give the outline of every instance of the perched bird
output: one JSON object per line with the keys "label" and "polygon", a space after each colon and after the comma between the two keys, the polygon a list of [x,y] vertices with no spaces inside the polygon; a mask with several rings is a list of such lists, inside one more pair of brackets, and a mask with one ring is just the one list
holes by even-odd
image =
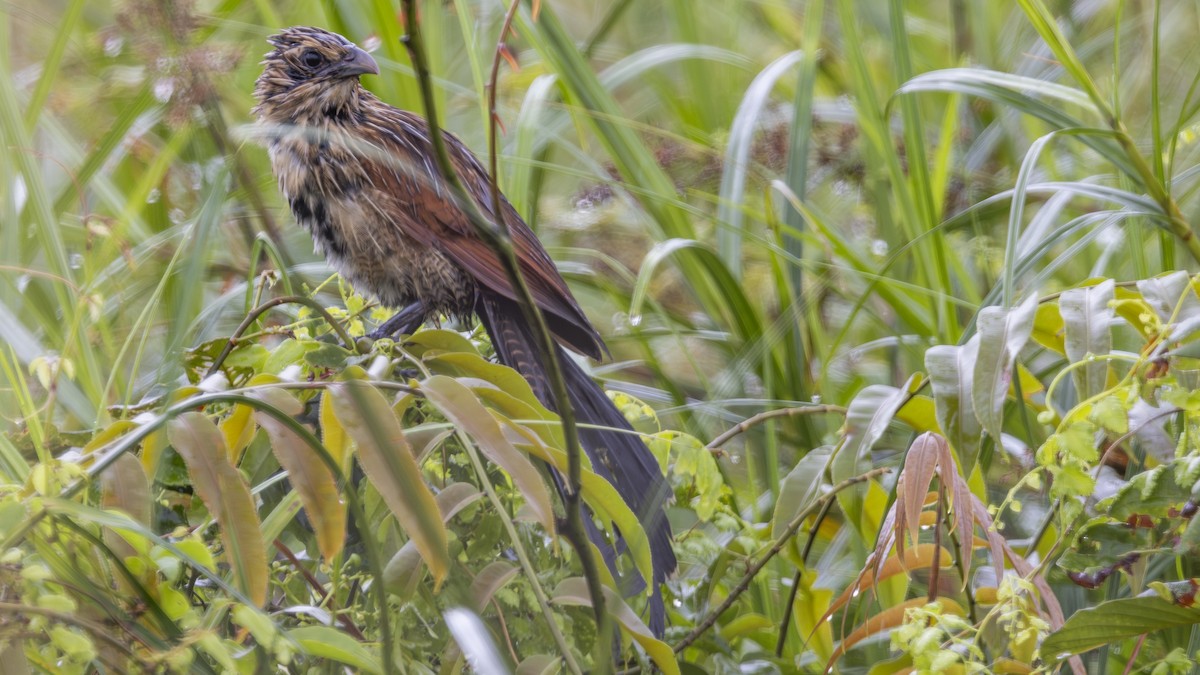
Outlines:
{"label": "perched bird", "polygon": [[[388,105],[360,85],[359,77],[379,72],[373,57],[341,36],[315,27],[291,27],[272,37],[263,72],[256,82],[254,111],[266,136],[274,173],[297,221],[311,233],[317,250],[357,288],[400,312],[382,328],[389,333],[410,333],[431,316],[478,317],[490,337],[499,361],[522,373],[545,406],[554,408],[545,370],[546,354],[541,353],[499,258],[479,236],[434,166],[429,126],[421,116]],[[579,438],[597,473],[609,481],[640,519],[650,541],[653,572],[649,627],[661,636],[666,618],[659,586],[677,568],[664,507],[670,491],[655,458],[599,386],[568,356],[563,347],[598,360],[607,353],[604,343],[579,306],[539,240],[505,198],[500,203],[524,277],[553,334],[576,417],[582,423],[606,428],[580,428]],[[442,134],[456,172],[483,214],[495,219],[488,175],[481,163],[457,137]],[[590,518],[584,518],[593,540],[598,543],[610,568],[615,570],[616,551],[606,544]],[[561,492],[563,480],[552,471]]]}

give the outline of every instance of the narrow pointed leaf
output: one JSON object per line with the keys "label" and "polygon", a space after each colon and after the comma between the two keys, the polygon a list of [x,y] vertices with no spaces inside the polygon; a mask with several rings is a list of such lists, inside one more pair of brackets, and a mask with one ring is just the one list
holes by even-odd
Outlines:
{"label": "narrow pointed leaf", "polygon": [[557,657],[543,654],[528,656],[519,664],[516,670],[516,675],[551,675],[560,672],[561,657]]}
{"label": "narrow pointed leaf", "polygon": [[[296,490],[316,536],[318,547],[326,561],[332,561],[342,550],[345,540],[347,511],[335,477],[326,464],[297,433],[266,412],[255,410],[254,418],[270,437],[272,451],[282,467],[287,471],[289,481]],[[296,415],[303,411],[303,405],[286,390],[273,388],[256,391],[255,397],[290,415]]]}
{"label": "narrow pointed leaf", "polygon": [[[389,561],[384,570],[383,579],[387,590],[405,600],[410,598],[417,588],[417,584],[422,577],[423,569],[420,556],[412,540],[403,545]],[[435,498],[444,523],[448,523],[457,513],[482,497],[483,493],[468,483],[453,483],[442,490]]]}
{"label": "narrow pointed leaf", "polygon": [[333,397],[322,395],[318,412],[320,424],[322,443],[341,468],[345,475],[350,471],[350,459],[352,455],[353,444],[333,410]]}
{"label": "narrow pointed leaf", "polygon": [[778,539],[794,518],[820,495],[820,490],[830,455],[829,448],[822,448],[806,454],[789,473],[782,482],[771,521],[772,537]]}
{"label": "narrow pointed leaf", "polygon": [[[632,639],[642,647],[662,672],[668,675],[679,675],[680,667],[670,646],[656,639],[645,624],[617,594],[607,587],[602,587],[608,612],[620,625]],[[573,577],[564,580],[554,589],[552,600],[555,604],[591,607],[591,600],[586,581],[580,577]]]}
{"label": "narrow pointed leaf", "polygon": [[[596,516],[613,524],[619,530],[629,552],[643,578],[651,578],[652,567],[649,541],[641,522],[611,483],[591,470],[589,463],[585,461],[581,473],[581,492],[585,501],[593,510]],[[514,444],[521,444],[522,448],[564,473],[567,469],[567,457],[564,451],[544,444],[536,433],[505,419],[505,429]]]}
{"label": "narrow pointed leaf", "polygon": [[437,375],[422,382],[422,389],[428,397],[449,420],[470,435],[484,455],[508,473],[536,514],[546,532],[554,532],[554,515],[549,493],[541,474],[528,458],[514,447],[505,436],[497,420],[468,388],[453,378]]}
{"label": "narrow pointed leaf", "polygon": [[296,642],[306,654],[321,659],[328,659],[351,667],[356,672],[375,674],[384,672],[378,655],[370,648],[341,631],[328,626],[304,626],[287,631],[287,637]]}
{"label": "narrow pointed leaf", "polygon": [[933,389],[938,424],[944,435],[957,452],[964,465],[964,472],[969,472],[974,465],[978,452],[981,428],[974,410],[973,397],[974,365],[977,360],[979,341],[977,334],[964,345],[958,346],[940,345],[932,347],[925,353],[925,364]]}
{"label": "narrow pointed leaf", "polygon": [[519,572],[520,568],[506,561],[498,560],[489,564],[477,574],[471,585],[471,598],[472,608],[477,612],[482,612],[484,608],[491,599],[495,592],[501,588]]}
{"label": "narrow pointed leaf", "polygon": [[364,471],[402,527],[414,543],[439,585],[450,569],[447,534],[435,498],[423,478],[394,413],[383,395],[369,384],[356,380],[348,380],[330,387],[325,394],[333,398],[333,411],[348,435],[354,441],[358,457]]}
{"label": "narrow pointed leaf", "polygon": [[[150,525],[151,505],[148,481],[139,461],[132,454],[124,453],[100,475],[101,497],[101,505],[106,509],[116,509],[126,514],[134,520],[145,525]],[[121,557],[135,555],[135,549],[118,534],[106,529],[103,534],[104,541]]]}
{"label": "narrow pointed leaf", "polygon": [[242,474],[229,463],[221,434],[215,425],[201,413],[187,412],[170,421],[168,428],[168,438],[187,465],[196,492],[220,527],[225,556],[233,571],[235,583],[254,604],[261,607],[265,603],[268,586],[267,560],[255,503]]}

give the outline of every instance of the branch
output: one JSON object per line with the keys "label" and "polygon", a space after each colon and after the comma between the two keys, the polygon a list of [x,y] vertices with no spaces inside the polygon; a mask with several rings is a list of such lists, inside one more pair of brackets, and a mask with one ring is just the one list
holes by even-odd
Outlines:
{"label": "branch", "polygon": [[345,330],[329,313],[326,309],[313,299],[302,296],[282,296],[267,301],[250,311],[245,318],[229,338],[227,343],[207,372],[205,377],[213,375],[236,346],[238,338],[247,330],[252,323],[268,310],[277,306],[290,303],[301,304],[311,309],[322,317],[333,329],[349,350],[358,352],[356,344]]}
{"label": "branch", "polygon": [[328,604],[330,611],[353,637],[361,642],[367,642],[366,638],[354,623],[350,616],[338,610],[333,604],[330,592],[326,590],[318,579],[303,564],[281,539],[276,538],[273,543],[276,548],[302,576],[318,597],[318,605]]}
{"label": "branch", "polygon": [[845,407],[834,405],[815,405],[772,410],[757,414],[738,423],[709,443],[705,448],[711,451],[716,450],[736,436],[748,430],[752,427],[774,418],[800,416],[813,414],[834,413],[845,415],[846,411]]}

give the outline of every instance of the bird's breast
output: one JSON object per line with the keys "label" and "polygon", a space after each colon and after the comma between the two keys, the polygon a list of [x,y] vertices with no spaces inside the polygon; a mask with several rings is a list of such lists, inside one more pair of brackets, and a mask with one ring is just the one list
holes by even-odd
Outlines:
{"label": "bird's breast", "polygon": [[402,307],[419,300],[434,312],[458,316],[470,315],[474,305],[475,287],[469,276],[435,248],[421,244],[405,233],[405,227],[420,227],[421,223],[408,223],[402,219],[415,217],[401,210],[388,194],[374,186],[362,172],[362,164],[342,158],[328,148],[323,153],[314,143],[279,140],[271,145],[270,155],[281,189],[297,222],[312,234],[316,250],[361,293],[374,296],[387,307]]}

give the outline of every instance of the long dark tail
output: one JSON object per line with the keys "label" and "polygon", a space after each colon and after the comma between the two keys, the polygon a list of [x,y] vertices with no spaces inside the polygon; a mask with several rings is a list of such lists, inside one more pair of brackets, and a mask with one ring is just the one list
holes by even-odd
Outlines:
{"label": "long dark tail", "polygon": [[[606,428],[579,428],[579,438],[592,463],[593,470],[610,482],[640,520],[650,542],[653,573],[649,626],[656,636],[661,636],[665,628],[665,613],[660,586],[676,568],[676,559],[672,547],[672,533],[663,508],[671,492],[653,455],[604,392],[561,347],[556,345],[570,400],[578,422]],[[529,382],[536,396],[551,410],[555,408],[536,341],[518,306],[509,300],[481,294],[478,316],[491,339],[500,362],[520,372]],[[588,534],[602,552],[607,564],[617,579],[616,553],[593,525]],[[556,476],[556,488],[563,490],[562,479]]]}

